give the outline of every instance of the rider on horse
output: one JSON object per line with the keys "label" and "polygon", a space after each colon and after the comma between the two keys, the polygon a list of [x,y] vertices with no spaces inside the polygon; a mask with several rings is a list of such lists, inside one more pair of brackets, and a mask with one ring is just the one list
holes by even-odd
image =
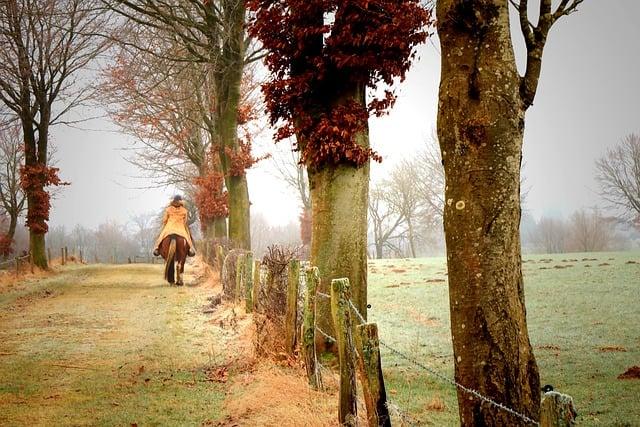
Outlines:
{"label": "rider on horse", "polygon": [[163,219],[163,228],[155,243],[155,249],[153,253],[155,256],[159,256],[159,247],[164,238],[170,235],[175,234],[185,238],[189,246],[189,256],[195,256],[195,251],[188,223],[188,212],[184,205],[183,199],[180,195],[176,195],[165,211]]}

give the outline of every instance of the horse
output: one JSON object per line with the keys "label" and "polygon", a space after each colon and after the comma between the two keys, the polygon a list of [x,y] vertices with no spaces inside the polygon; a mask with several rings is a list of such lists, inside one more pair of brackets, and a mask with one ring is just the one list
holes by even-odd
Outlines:
{"label": "horse", "polygon": [[184,265],[187,257],[189,246],[185,238],[176,234],[171,234],[164,238],[161,243],[159,249],[160,254],[165,261],[164,277],[171,286],[174,282],[177,286],[183,286],[184,284],[182,276],[184,269]]}

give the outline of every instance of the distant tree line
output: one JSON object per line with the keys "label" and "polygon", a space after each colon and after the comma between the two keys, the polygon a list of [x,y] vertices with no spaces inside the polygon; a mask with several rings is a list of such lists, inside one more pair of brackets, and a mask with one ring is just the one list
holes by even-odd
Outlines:
{"label": "distant tree line", "polygon": [[567,218],[543,216],[537,221],[529,220],[528,224],[523,224],[523,246],[530,251],[544,253],[585,252],[594,252],[612,250],[627,250],[640,242],[640,231],[635,229],[625,222],[615,217],[605,215],[597,208],[577,210]]}

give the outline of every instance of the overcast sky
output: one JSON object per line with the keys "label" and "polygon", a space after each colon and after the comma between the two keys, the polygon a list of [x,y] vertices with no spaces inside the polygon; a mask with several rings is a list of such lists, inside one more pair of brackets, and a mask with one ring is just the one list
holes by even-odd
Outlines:
{"label": "overcast sky", "polygon": [[[533,215],[569,215],[573,210],[600,204],[594,179],[594,161],[627,134],[640,132],[640,82],[638,77],[640,70],[640,0],[585,0],[578,12],[558,22],[551,32],[544,55],[542,73],[535,103],[527,112],[524,151],[526,184],[530,189],[526,206]],[[82,130],[59,127],[51,131],[62,177],[73,184],[63,189],[53,203],[51,224],[71,227],[78,223],[91,227],[110,219],[126,223],[132,215],[160,210],[173,193],[174,189],[139,189],[147,183],[134,177],[142,174],[123,159],[132,142],[127,136],[113,132],[114,127],[103,120],[84,125],[98,130]],[[440,65],[438,43],[436,39],[420,48],[419,57],[399,91],[399,99],[390,116],[370,121],[372,146],[385,158],[383,164],[372,165],[372,179],[380,178],[397,161],[412,154],[426,142],[435,126]],[[282,224],[297,219],[300,210],[296,199],[275,175],[269,161],[264,161],[248,173],[252,211],[262,212],[273,224]],[[268,135],[256,144],[259,152],[273,150]],[[516,33],[516,51],[522,65],[522,42]]]}

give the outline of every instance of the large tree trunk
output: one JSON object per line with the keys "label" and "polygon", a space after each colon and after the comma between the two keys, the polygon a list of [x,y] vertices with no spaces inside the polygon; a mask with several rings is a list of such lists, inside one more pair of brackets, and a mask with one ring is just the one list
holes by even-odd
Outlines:
{"label": "large tree trunk", "polygon": [[[361,314],[366,318],[367,314],[367,224],[369,181],[369,162],[360,167],[343,164],[336,166],[327,164],[316,171],[312,166],[308,170],[312,215],[311,264],[318,267],[321,279],[320,290],[328,295],[332,279],[349,278],[351,299]],[[319,326],[325,331],[332,333],[334,329],[332,324],[329,300],[320,298],[317,305]],[[360,146],[369,147],[368,128],[355,138]],[[349,99],[364,103],[364,88],[356,88]],[[330,344],[323,341],[318,343],[321,350],[330,348]]]}
{"label": "large tree trunk", "polygon": [[[31,183],[30,187],[25,189],[27,201],[27,216],[30,238],[30,245],[29,249],[33,260],[34,265],[42,269],[48,269],[45,238],[48,216],[49,202],[42,199],[46,192],[44,185],[45,183],[38,180]],[[38,130],[38,138],[37,143],[32,121],[28,120],[23,120],[23,134],[25,142],[25,168],[47,165],[47,145],[48,129],[44,127]],[[45,111],[40,119],[44,121],[49,119],[48,115]],[[44,209],[46,204],[46,218],[43,218]]]}
{"label": "large tree trunk", "polygon": [[[437,4],[438,32],[443,53],[439,99],[438,132],[446,178],[444,224],[446,236],[452,333],[455,361],[455,376],[457,381],[533,419],[538,419],[540,399],[539,374],[528,336],[522,274],[519,226],[520,218],[520,172],[525,109],[519,97],[519,79],[511,43],[507,0],[464,1],[460,0],[440,0]],[[523,420],[458,390],[459,412],[462,425],[526,425]]]}
{"label": "large tree trunk", "polygon": [[232,176],[227,181],[227,186],[229,197],[229,239],[233,242],[241,249],[251,250],[250,225],[250,205],[246,175],[241,176]]}
{"label": "large tree trunk", "polygon": [[205,238],[210,239],[220,239],[227,238],[227,229],[226,218],[222,217],[217,217],[207,221],[204,228],[206,232]]}
{"label": "large tree trunk", "polygon": [[240,90],[244,66],[244,45],[245,3],[240,0],[225,0],[225,4],[222,9],[226,15],[224,22],[228,23],[227,32],[224,36],[222,55],[220,59],[220,69],[216,71],[216,99],[218,118],[217,122],[220,145],[220,155],[225,173],[225,182],[229,197],[229,239],[239,248],[250,250],[251,246],[250,231],[250,206],[247,182],[245,171],[233,171],[228,151],[237,153],[239,149],[238,132],[238,111],[240,104]]}
{"label": "large tree trunk", "polygon": [[10,212],[10,224],[7,232],[7,236],[10,242],[12,242],[15,235],[15,233],[17,226],[18,217],[18,213],[17,211],[15,212]]}
{"label": "large tree trunk", "polygon": [[416,258],[415,240],[415,236],[413,228],[413,225],[409,217],[407,218],[408,228],[408,235],[410,247],[411,255],[412,258]]}
{"label": "large tree trunk", "polygon": [[226,218],[222,217],[218,217],[213,219],[213,234],[214,238],[227,238],[228,236],[227,225]]}

